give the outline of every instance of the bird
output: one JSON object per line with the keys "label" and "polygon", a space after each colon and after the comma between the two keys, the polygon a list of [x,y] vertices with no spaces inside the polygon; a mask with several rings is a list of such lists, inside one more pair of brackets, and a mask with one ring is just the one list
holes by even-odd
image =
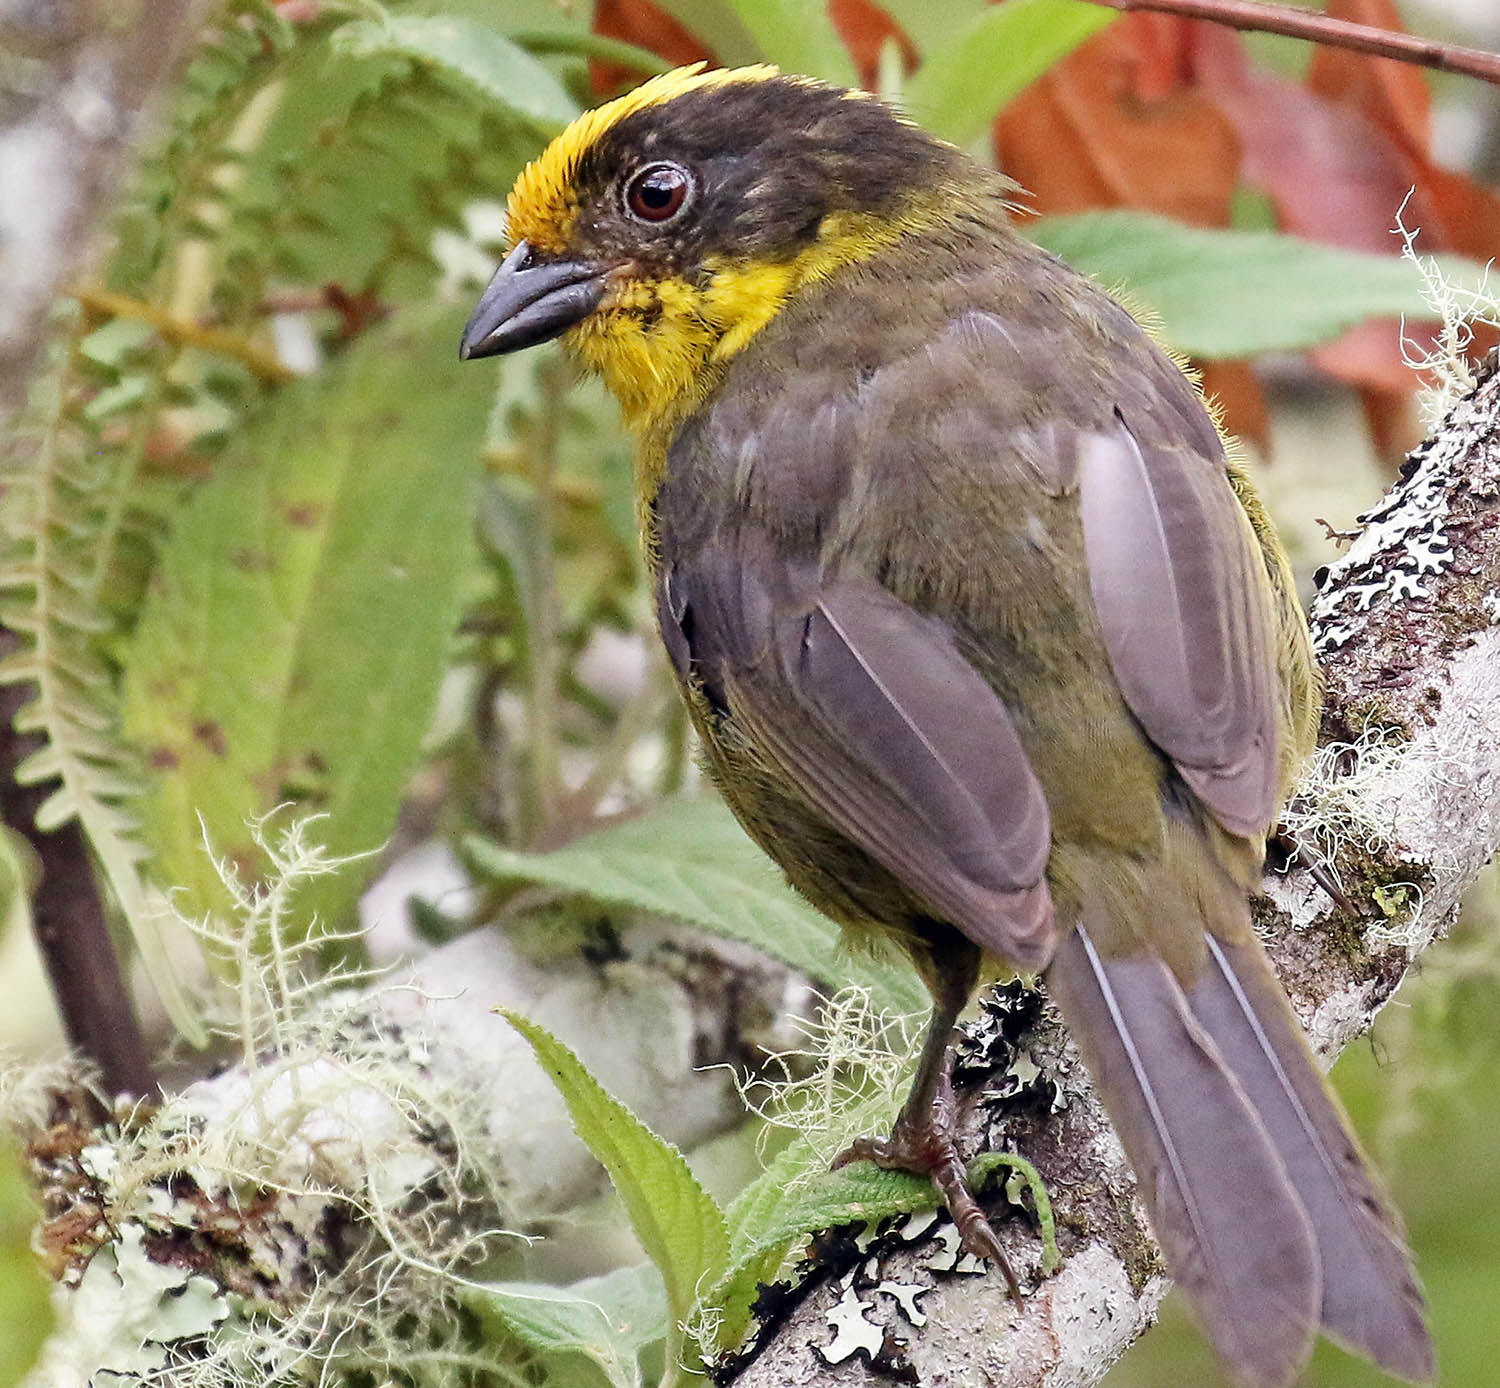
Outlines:
{"label": "bird", "polygon": [[1165,1261],[1221,1359],[1245,1388],[1279,1388],[1296,1380],[1320,1331],[1412,1382],[1434,1377],[1425,1310],[1400,1222],[1328,1087],[1252,927],[1249,908],[1280,806],[1314,744],[1322,694],[1287,560],[1262,506],[1186,368],[1108,294],[1016,230],[1016,186],[875,97],[762,65],[718,70],[698,64],[666,73],[579,117],[520,173],[507,199],[507,252],[463,332],[461,358],[489,358],[556,338],[612,391],[636,443],[636,506],[660,632],[712,779],[745,830],[853,945],[893,939],[908,954],[934,1001],[911,1089],[888,1137],[861,1139],[843,1156],[930,1175],[970,1249],[1007,1266],[954,1145],[951,1031],[984,972],[1039,975],[1076,1043],[1129,1159]]}

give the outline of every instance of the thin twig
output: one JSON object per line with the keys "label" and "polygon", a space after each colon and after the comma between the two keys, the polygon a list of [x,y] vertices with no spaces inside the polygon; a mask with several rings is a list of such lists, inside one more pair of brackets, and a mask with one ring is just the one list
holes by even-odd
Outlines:
{"label": "thin twig", "polygon": [[258,378],[271,384],[281,384],[294,379],[296,374],[275,356],[256,347],[240,335],[188,321],[159,306],[98,287],[89,286],[72,289],[71,296],[87,310],[147,323],[170,342],[211,352],[237,360]]}
{"label": "thin twig", "polygon": [[592,817],[600,801],[622,775],[630,752],[643,735],[657,722],[670,694],[670,690],[663,666],[658,662],[653,664],[643,684],[621,710],[609,739],[599,754],[594,767],[583,785],[564,800],[559,812],[560,822],[574,832],[580,832]]}
{"label": "thin twig", "polygon": [[1330,46],[1473,77],[1500,86],[1500,54],[1444,43],[1439,41],[1252,0],[1088,0],[1094,4],[1122,12],[1153,11],[1200,19],[1244,30],[1269,32]]}

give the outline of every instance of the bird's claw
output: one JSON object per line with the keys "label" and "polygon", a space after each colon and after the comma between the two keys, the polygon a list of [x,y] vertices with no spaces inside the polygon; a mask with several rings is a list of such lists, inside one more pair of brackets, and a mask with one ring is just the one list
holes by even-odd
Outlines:
{"label": "bird's claw", "polygon": [[970,1189],[964,1164],[960,1159],[951,1134],[951,1123],[942,1122],[945,1106],[936,1102],[925,1120],[911,1122],[905,1114],[898,1118],[890,1138],[863,1137],[855,1141],[832,1161],[832,1170],[867,1159],[884,1169],[905,1171],[930,1177],[958,1229],[965,1250],[997,1265],[1018,1308],[1023,1303],[1019,1282],[985,1214]]}

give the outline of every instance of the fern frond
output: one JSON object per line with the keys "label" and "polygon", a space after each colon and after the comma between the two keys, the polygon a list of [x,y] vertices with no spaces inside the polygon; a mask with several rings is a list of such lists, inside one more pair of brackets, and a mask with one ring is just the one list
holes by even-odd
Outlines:
{"label": "fern frond", "polygon": [[137,758],[117,733],[115,682],[95,643],[110,624],[90,596],[97,593],[100,556],[119,453],[95,448],[71,425],[65,392],[72,358],[68,343],[54,348],[52,362],[36,383],[26,428],[18,432],[0,463],[0,588],[7,596],[5,622],[24,644],[0,666],[0,681],[28,683],[36,693],[16,715],[16,730],[41,734],[45,743],[15,769],[19,784],[57,783],[36,814],[38,827],[48,831],[77,818],[166,1007],[183,1034],[200,1042],[205,1034],[169,960],[163,933],[165,915],[141,874],[142,849],[132,836],[133,821],[122,807],[142,786]]}
{"label": "fern frond", "polygon": [[340,284],[354,292],[386,296],[426,292],[439,272],[430,252],[435,232],[462,228],[464,207],[507,186],[540,145],[539,136],[523,124],[481,104],[431,68],[390,56],[360,60],[322,56],[339,78],[316,99],[299,92],[297,106],[269,136],[285,146],[274,163],[264,160],[246,171],[244,193],[227,234],[225,281],[239,298],[277,280]]}

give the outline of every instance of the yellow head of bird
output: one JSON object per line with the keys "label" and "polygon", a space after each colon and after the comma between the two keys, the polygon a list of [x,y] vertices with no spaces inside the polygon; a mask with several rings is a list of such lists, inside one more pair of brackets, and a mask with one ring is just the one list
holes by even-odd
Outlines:
{"label": "yellow head of bird", "polygon": [[604,378],[636,428],[686,413],[711,386],[718,368],[741,350],[798,290],[931,221],[936,191],[951,177],[958,152],[913,127],[872,97],[760,67],[707,71],[696,65],[661,75],[572,123],[519,177],[507,203],[510,250],[463,335],[464,357],[497,355],[558,337]]}

